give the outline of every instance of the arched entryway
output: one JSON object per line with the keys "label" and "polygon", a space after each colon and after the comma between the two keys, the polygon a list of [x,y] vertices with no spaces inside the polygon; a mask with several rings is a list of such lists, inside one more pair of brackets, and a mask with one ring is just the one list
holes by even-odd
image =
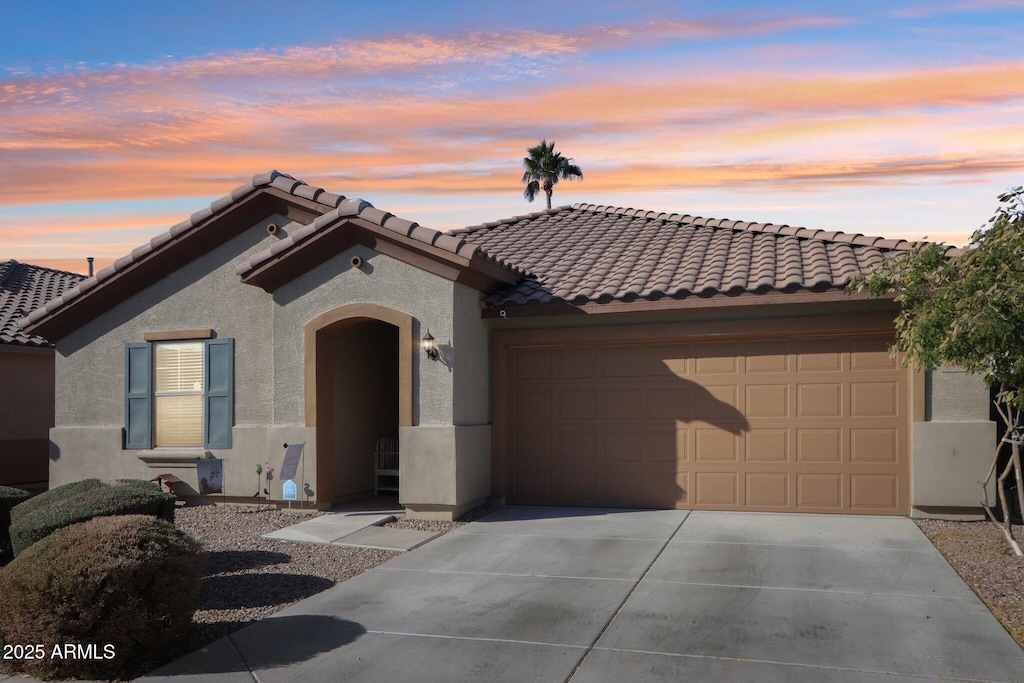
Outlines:
{"label": "arched entryway", "polygon": [[382,436],[398,436],[398,427],[412,425],[413,318],[406,314],[373,304],[350,304],[321,315],[306,325],[306,425],[316,427],[317,481],[316,499],[320,508],[372,495],[374,487],[374,443]]}

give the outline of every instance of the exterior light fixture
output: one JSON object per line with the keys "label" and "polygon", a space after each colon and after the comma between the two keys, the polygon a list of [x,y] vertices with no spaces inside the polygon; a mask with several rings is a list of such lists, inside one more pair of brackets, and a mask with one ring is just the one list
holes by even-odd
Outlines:
{"label": "exterior light fixture", "polygon": [[428,358],[436,361],[439,357],[439,351],[434,338],[430,333],[429,329],[422,339],[422,346]]}

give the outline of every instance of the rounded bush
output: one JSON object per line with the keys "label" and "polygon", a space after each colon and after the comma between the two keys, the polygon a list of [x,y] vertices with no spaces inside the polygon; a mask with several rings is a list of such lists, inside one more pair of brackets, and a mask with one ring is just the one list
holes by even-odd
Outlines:
{"label": "rounded bush", "polygon": [[45,506],[38,506],[10,525],[10,537],[14,555],[18,556],[26,549],[59,529],[97,517],[121,515],[145,515],[159,517],[173,524],[174,518],[174,497],[150,488],[127,485],[102,485],[98,488],[92,488]]}
{"label": "rounded bush", "polygon": [[11,519],[12,523],[17,521],[23,516],[37,509],[76,495],[85,491],[101,487],[105,485],[98,479],[92,478],[63,485],[44,492],[18,505],[11,510]]}
{"label": "rounded bush", "polygon": [[[195,608],[205,556],[199,543],[164,521],[141,515],[102,517],[60,529],[27,550],[0,571],[0,638],[0,642],[42,644],[45,658],[6,662],[18,671],[38,676],[68,678],[133,678],[187,651],[191,643],[191,620]],[[69,658],[51,657],[54,647],[70,644],[93,646],[93,657]]]}
{"label": "rounded bush", "polygon": [[27,500],[31,497],[30,493],[21,489],[10,487],[0,486],[0,556],[5,555],[11,552],[9,529],[11,521],[10,512],[13,507]]}

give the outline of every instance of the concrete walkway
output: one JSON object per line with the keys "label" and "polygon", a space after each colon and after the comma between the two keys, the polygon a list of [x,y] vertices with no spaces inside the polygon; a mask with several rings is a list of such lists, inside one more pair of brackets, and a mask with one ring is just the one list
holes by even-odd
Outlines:
{"label": "concrete walkway", "polygon": [[506,508],[240,631],[151,674],[148,680],[179,681],[415,680],[420,681],[572,681],[576,683],[639,681],[877,682],[894,683],[927,680],[1021,681],[1024,677],[1024,653],[910,520],[899,518],[734,513],[534,508]]}
{"label": "concrete walkway", "polygon": [[326,514],[263,535],[263,538],[294,542],[402,551],[409,551],[437,537],[439,533],[380,526],[396,519],[395,514],[370,512],[351,512]]}

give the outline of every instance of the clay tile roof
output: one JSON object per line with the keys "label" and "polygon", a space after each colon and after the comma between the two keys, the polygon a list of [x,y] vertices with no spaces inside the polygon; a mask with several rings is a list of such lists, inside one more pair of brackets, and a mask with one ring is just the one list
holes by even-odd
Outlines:
{"label": "clay tile roof", "polygon": [[[911,242],[789,226],[696,217],[686,214],[668,214],[580,203],[546,212],[466,228],[452,232],[501,262],[531,273],[531,277],[485,298],[486,305],[558,302],[583,303],[597,301],[646,299],[802,289],[843,288],[853,276],[869,273],[888,254],[915,248]],[[952,246],[946,253],[957,253]]]}
{"label": "clay tile roof", "polygon": [[7,344],[42,347],[51,346],[43,337],[25,335],[18,326],[18,321],[27,317],[33,311],[41,308],[75,287],[86,279],[83,275],[26,264],[12,260],[0,263],[0,343]]}

